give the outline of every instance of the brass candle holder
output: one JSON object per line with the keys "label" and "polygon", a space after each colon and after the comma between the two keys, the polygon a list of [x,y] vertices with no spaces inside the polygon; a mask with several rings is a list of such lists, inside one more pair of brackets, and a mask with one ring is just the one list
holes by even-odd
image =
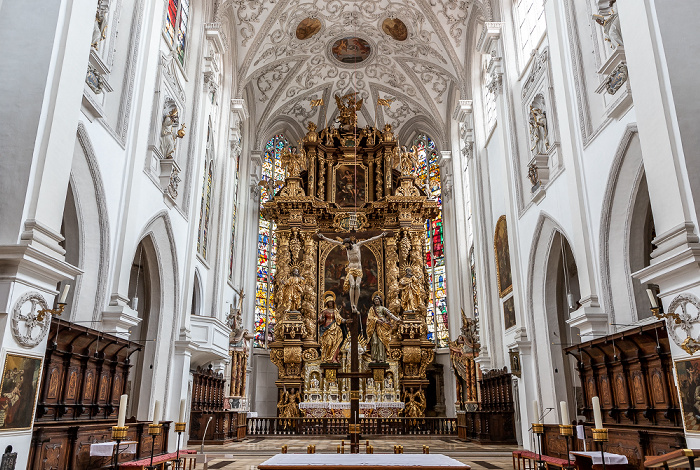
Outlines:
{"label": "brass candle holder", "polygon": [[537,439],[538,461],[538,469],[542,470],[544,469],[544,465],[542,461],[542,452],[541,439],[544,434],[544,423],[532,423],[532,430],[535,435]]}
{"label": "brass candle holder", "polygon": [[118,468],[118,462],[119,450],[121,441],[126,440],[127,434],[128,426],[113,426],[111,436],[112,440],[116,441],[115,449],[113,456],[113,468]]}
{"label": "brass candle holder", "polygon": [[148,429],[148,433],[152,438],[152,446],[151,451],[150,464],[147,468],[151,470],[155,470],[157,468],[153,464],[154,451],[155,441],[156,437],[161,434],[162,426],[161,424],[149,424]]}
{"label": "brass candle holder", "polygon": [[176,422],[174,426],[175,432],[178,434],[177,441],[176,460],[175,469],[179,470],[181,461],[179,455],[181,433],[185,432],[186,426],[186,422]]}
{"label": "brass candle holder", "polygon": [[602,461],[602,469],[605,470],[606,466],[605,460],[604,449],[603,444],[609,440],[609,436],[608,429],[602,428],[593,428],[592,430],[593,440],[599,443]]}
{"label": "brass candle holder", "polygon": [[564,436],[566,443],[567,466],[570,468],[571,467],[570,452],[570,448],[569,441],[573,436],[574,425],[565,425],[563,424],[559,426],[560,435]]}

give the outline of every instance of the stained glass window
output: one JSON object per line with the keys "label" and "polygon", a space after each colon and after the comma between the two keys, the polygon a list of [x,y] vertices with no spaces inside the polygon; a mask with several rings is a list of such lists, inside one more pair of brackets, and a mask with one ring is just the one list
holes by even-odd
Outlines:
{"label": "stained glass window", "polygon": [[[426,267],[429,275],[430,295],[426,321],[428,325],[428,339],[435,341],[436,336],[439,347],[446,346],[448,341],[448,316],[446,300],[446,278],[444,256],[444,239],[442,215],[441,210],[438,217],[430,221],[426,221],[426,233],[425,238],[426,250]],[[428,137],[424,135],[419,135],[414,143],[418,150],[418,170],[419,180],[431,198],[437,200],[441,209],[441,191],[440,172],[437,153],[434,142]]]}
{"label": "stained glass window", "polygon": [[[265,347],[267,343],[272,340],[275,317],[273,302],[273,282],[276,269],[275,262],[276,253],[275,224],[265,220],[261,216],[259,220],[258,253],[255,314],[255,332],[254,347]],[[271,199],[280,187],[286,175],[282,167],[281,156],[284,149],[290,145],[283,135],[275,135],[266,145],[263,158],[260,200],[261,208],[263,203]]]}
{"label": "stained glass window", "polygon": [[213,135],[210,122],[207,131],[207,145],[204,166],[204,171],[201,200],[198,240],[197,241],[197,251],[206,259],[207,255],[208,239],[208,231],[211,208],[211,195],[213,180],[214,163],[213,160]]}
{"label": "stained glass window", "polygon": [[229,279],[233,280],[234,256],[235,235],[237,211],[238,187],[240,172],[240,153],[239,151],[236,162],[236,167],[233,185],[233,192],[231,232],[229,264]]}
{"label": "stained glass window", "polygon": [[189,23],[189,10],[190,0],[168,0],[168,5],[166,13],[166,19],[164,29],[164,33],[167,43],[170,48],[175,49],[177,57],[181,64],[184,64],[186,46]]}

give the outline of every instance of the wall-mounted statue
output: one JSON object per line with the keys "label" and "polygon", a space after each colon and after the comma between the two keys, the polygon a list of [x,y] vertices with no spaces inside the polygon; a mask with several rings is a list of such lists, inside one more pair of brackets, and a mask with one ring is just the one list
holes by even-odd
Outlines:
{"label": "wall-mounted statue", "polygon": [[421,292],[420,279],[413,274],[413,269],[410,267],[406,267],[405,272],[405,276],[399,280],[399,284],[401,292],[401,305],[404,312],[417,312],[420,310],[421,298]]}
{"label": "wall-mounted statue", "polygon": [[607,14],[600,11],[598,15],[593,15],[593,19],[602,26],[606,41],[610,42],[611,46],[613,49],[624,45],[622,37],[621,28],[618,14],[611,8]]}
{"label": "wall-mounted statue", "polygon": [[332,291],[328,291],[324,294],[325,308],[319,316],[319,340],[321,344],[321,361],[325,363],[337,363],[339,360],[338,356],[343,339],[343,334],[339,324],[347,322],[341,316],[338,310],[335,306],[335,295]]}
{"label": "wall-mounted statue", "polygon": [[281,289],[281,295],[282,303],[280,311],[283,313],[290,311],[300,311],[302,303],[302,298],[304,287],[304,279],[300,274],[298,268],[294,267],[288,278],[283,282]]}
{"label": "wall-mounted statue", "polygon": [[548,131],[548,127],[546,114],[544,106],[544,100],[542,95],[537,95],[533,101],[529,108],[529,117],[530,139],[532,146],[530,150],[536,154],[545,154],[549,151]]}
{"label": "wall-mounted statue", "polygon": [[176,149],[176,139],[185,137],[185,124],[183,123],[180,129],[176,129],[179,124],[178,110],[177,107],[173,106],[169,113],[164,116],[161,129],[161,153],[164,158],[172,158]]}
{"label": "wall-mounted statue", "polygon": [[91,41],[91,46],[96,49],[101,41],[105,39],[108,22],[109,8],[109,3],[105,0],[100,0],[98,3]]}

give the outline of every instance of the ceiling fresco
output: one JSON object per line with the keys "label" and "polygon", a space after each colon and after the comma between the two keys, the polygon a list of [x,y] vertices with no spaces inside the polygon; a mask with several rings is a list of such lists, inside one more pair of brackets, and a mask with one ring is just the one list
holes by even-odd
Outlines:
{"label": "ceiling fresco", "polygon": [[[238,97],[246,96],[260,138],[283,115],[304,126],[307,121],[315,121],[320,128],[332,122],[336,112],[333,96],[355,91],[366,101],[358,120],[360,125],[382,125],[389,123],[396,129],[411,119],[421,118],[434,129],[445,132],[447,116],[451,115],[448,100],[451,90],[462,97],[466,83],[464,75],[468,29],[473,19],[490,20],[491,14],[488,0],[330,0],[221,0],[216,15],[227,15],[236,28],[233,34],[238,60]],[[391,100],[391,107],[375,107],[378,98]],[[325,106],[311,107],[308,101],[322,98]],[[445,141],[445,135],[434,137]]]}

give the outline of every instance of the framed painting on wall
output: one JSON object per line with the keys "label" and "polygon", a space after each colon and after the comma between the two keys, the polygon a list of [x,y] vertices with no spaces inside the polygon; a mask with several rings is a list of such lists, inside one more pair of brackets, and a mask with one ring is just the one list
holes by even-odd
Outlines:
{"label": "framed painting on wall", "polygon": [[31,429],[35,412],[35,408],[42,369],[42,358],[22,355],[7,352],[5,358],[2,379],[0,386],[0,431]]}
{"label": "framed painting on wall", "polygon": [[516,325],[516,319],[514,303],[514,297],[512,296],[507,299],[503,301],[504,328],[506,330],[510,329]]}
{"label": "framed painting on wall", "polygon": [[510,261],[510,257],[506,219],[505,215],[500,217],[496,225],[494,240],[494,247],[497,272],[497,279],[499,292],[499,296],[502,298],[512,292],[512,277]]}
{"label": "framed painting on wall", "polygon": [[677,361],[675,364],[676,376],[680,398],[681,412],[686,433],[687,432],[700,432],[700,358]]}

